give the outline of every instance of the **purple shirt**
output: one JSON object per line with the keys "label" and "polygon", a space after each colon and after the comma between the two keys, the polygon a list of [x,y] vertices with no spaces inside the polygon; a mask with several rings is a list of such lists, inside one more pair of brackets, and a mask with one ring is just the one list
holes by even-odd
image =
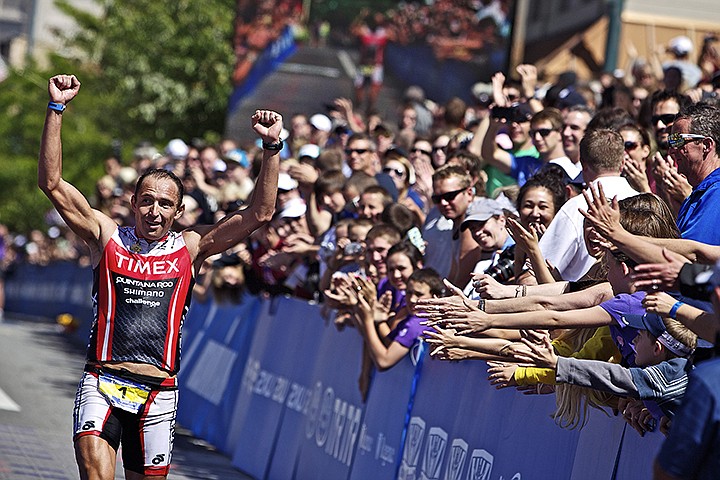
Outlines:
{"label": "purple shirt", "polygon": [[646,292],[638,292],[631,294],[620,294],[607,301],[599,305],[613,318],[614,322],[609,327],[613,340],[623,356],[623,365],[631,367],[635,367],[635,353],[632,344],[633,339],[637,336],[638,330],[631,327],[623,327],[621,322],[617,321],[624,315],[641,315],[645,314],[645,310],[642,305],[642,301],[645,296]]}
{"label": "purple shirt", "polygon": [[426,331],[432,330],[431,328],[420,324],[422,319],[414,315],[410,315],[404,319],[388,334],[388,338],[399,343],[408,349],[412,347],[415,341]]}

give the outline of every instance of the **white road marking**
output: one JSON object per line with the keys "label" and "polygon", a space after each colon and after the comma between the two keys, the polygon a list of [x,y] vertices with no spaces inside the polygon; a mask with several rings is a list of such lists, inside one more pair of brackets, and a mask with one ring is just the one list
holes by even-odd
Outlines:
{"label": "white road marking", "polygon": [[349,54],[345,50],[340,50],[337,55],[340,62],[348,77],[352,79],[356,77],[357,72],[354,64]]}
{"label": "white road marking", "polygon": [[0,388],[0,410],[6,410],[19,412],[21,410],[20,406],[16,403]]}
{"label": "white road marking", "polygon": [[321,76],[331,78],[336,78],[340,77],[340,73],[339,69],[331,67],[326,67],[293,63],[283,63],[278,68],[279,71],[289,73]]}

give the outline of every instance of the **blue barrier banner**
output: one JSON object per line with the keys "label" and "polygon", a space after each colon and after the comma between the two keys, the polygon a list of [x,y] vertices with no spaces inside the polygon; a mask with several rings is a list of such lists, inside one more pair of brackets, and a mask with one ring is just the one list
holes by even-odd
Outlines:
{"label": "blue barrier banner", "polygon": [[287,460],[288,450],[275,448],[282,420],[288,411],[305,410],[309,401],[311,386],[309,375],[317,358],[317,348],[324,327],[316,307],[308,306],[306,302],[275,297],[272,301],[264,301],[246,366],[242,375],[242,381],[235,408],[235,414],[229,426],[228,441],[234,446],[232,460],[234,465],[256,478],[265,478],[272,458]]}
{"label": "blue barrier banner", "polygon": [[[232,456],[234,464],[257,479],[313,479],[514,480],[549,477],[576,480],[650,478],[654,459],[664,438],[658,431],[641,437],[622,420],[591,409],[589,421],[582,430],[561,430],[549,416],[555,409],[555,395],[525,396],[511,389],[497,391],[487,382],[485,362],[445,362],[423,357],[420,370],[407,358],[387,372],[376,373],[366,405],[362,403],[357,385],[363,341],[353,328],[339,333],[321,317],[319,307],[297,299],[276,298],[268,301],[247,296],[241,305],[218,305],[211,301],[193,304],[184,324],[178,421]],[[62,262],[44,267],[21,265],[6,282],[8,312],[51,317],[67,312],[86,321],[80,334],[85,341],[91,320],[91,270]]]}
{"label": "blue barrier banner", "polygon": [[412,388],[412,382],[417,368],[411,359],[411,355],[407,355],[404,359],[387,371],[375,373],[365,408],[365,415],[358,442],[350,479],[355,480],[373,479],[378,480],[395,478],[405,420]]}
{"label": "blue barrier banner", "polygon": [[628,478],[653,478],[653,466],[654,460],[661,447],[665,437],[659,430],[653,432],[647,433],[642,437],[630,426],[625,423],[625,433],[619,455],[617,473],[614,479],[620,480]]}
{"label": "blue barrier banner", "polygon": [[88,339],[93,317],[91,300],[92,290],[92,269],[88,267],[81,267],[71,262],[56,262],[45,266],[25,264],[18,265],[5,279],[6,311],[21,314],[54,318],[66,312],[76,318],[80,323],[74,335],[75,339],[86,345]]}
{"label": "blue barrier banner", "polygon": [[254,297],[246,297],[240,305],[228,304],[219,306],[213,305],[207,328],[196,334],[198,341],[183,360],[181,381],[185,387],[180,398],[178,417],[182,424],[188,426],[195,435],[207,440],[223,452],[231,453],[226,440],[227,428],[235,405],[241,378],[236,372],[240,372],[244,369],[258,316],[259,300]]}
{"label": "blue barrier banner", "polygon": [[358,386],[358,380],[362,356],[362,341],[358,332],[354,329],[347,329],[341,332],[330,326],[324,329],[321,343],[318,350],[313,375],[313,385],[312,396],[306,417],[304,432],[293,478],[304,479],[332,480],[348,478],[350,471],[362,424],[364,407]]}
{"label": "blue barrier banner", "polygon": [[399,479],[497,479],[544,478],[538,472],[551,472],[558,478],[563,478],[562,472],[571,471],[578,433],[559,429],[548,416],[554,409],[554,396],[523,396],[512,390],[496,390],[486,381],[485,362],[463,362],[456,364],[431,359],[425,362],[413,409],[398,475]]}
{"label": "blue barrier banner", "polygon": [[269,46],[265,50],[256,60],[252,68],[242,84],[237,87],[232,93],[228,103],[228,114],[231,114],[238,106],[244,97],[252,93],[266,76],[271,73],[286,59],[296,51],[296,47],[293,35],[292,28],[288,26],[284,30],[280,37]]}

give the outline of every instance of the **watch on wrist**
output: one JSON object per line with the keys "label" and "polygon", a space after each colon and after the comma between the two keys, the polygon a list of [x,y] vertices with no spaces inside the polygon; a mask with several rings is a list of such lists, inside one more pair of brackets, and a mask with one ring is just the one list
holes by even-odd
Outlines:
{"label": "watch on wrist", "polygon": [[279,151],[283,149],[284,143],[282,140],[277,141],[279,142],[273,143],[268,143],[264,141],[262,143],[262,148],[265,150],[275,151]]}

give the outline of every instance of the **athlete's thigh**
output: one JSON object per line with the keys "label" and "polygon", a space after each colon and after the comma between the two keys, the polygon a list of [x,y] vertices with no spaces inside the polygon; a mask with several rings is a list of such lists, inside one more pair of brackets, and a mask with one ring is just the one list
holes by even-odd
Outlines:
{"label": "athlete's thigh", "polygon": [[122,452],[124,468],[128,471],[149,476],[162,476],[167,475],[171,459],[174,436],[178,394],[177,390],[154,390],[150,395],[143,411],[140,415],[135,416],[131,424],[125,423],[122,436]]}

